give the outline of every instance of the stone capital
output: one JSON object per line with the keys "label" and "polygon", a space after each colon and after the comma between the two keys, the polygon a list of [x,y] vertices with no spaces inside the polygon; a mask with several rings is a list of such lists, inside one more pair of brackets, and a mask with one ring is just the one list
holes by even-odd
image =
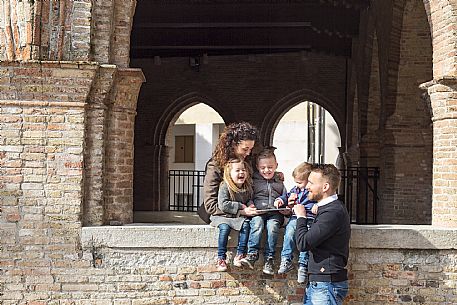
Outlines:
{"label": "stone capital", "polygon": [[113,102],[114,109],[119,109],[135,112],[137,104],[138,96],[142,83],[146,81],[143,73],[141,69],[127,68],[121,68],[117,70],[116,76],[114,82],[112,104]]}
{"label": "stone capital", "polygon": [[441,78],[432,80],[428,82],[421,84],[420,89],[427,90],[428,96],[424,99],[430,107],[432,114],[432,120],[433,122],[449,119],[457,119],[457,77],[443,77]]}

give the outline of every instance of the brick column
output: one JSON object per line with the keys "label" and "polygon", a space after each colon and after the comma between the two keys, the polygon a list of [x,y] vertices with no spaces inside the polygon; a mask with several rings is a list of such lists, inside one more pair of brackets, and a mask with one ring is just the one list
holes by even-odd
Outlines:
{"label": "brick column", "polygon": [[86,130],[84,155],[85,165],[84,201],[83,214],[83,225],[102,225],[104,221],[104,188],[105,150],[107,115],[108,103],[110,103],[110,93],[115,78],[116,66],[112,65],[101,65],[96,76],[87,101],[85,130]]}
{"label": "brick column", "polygon": [[108,116],[108,125],[107,134],[105,184],[105,222],[108,223],[115,221],[123,223],[129,223],[133,222],[133,183],[134,127],[137,101],[139,92],[141,85],[145,80],[143,73],[140,69],[119,69],[116,75],[112,92],[112,98]]}
{"label": "brick column", "polygon": [[438,226],[443,226],[457,228],[457,78],[436,80],[429,83],[428,92],[430,97],[433,114],[433,141],[434,145],[433,154],[433,193],[432,224]]}

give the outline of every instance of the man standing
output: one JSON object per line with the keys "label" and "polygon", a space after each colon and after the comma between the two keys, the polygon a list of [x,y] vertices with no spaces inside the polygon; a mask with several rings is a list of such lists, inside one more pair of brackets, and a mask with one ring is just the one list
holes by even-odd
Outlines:
{"label": "man standing", "polygon": [[346,267],[349,253],[350,221],[346,208],[337,196],[337,190],[342,176],[333,164],[313,165],[306,188],[309,192],[308,196],[309,200],[317,201],[318,211],[313,224],[309,230],[306,224],[306,212],[304,206],[300,205],[293,206],[297,217],[296,242],[299,251],[310,251],[310,255],[308,267],[308,277],[309,281],[306,290],[304,301],[304,305],[341,305],[348,292],[348,280]]}

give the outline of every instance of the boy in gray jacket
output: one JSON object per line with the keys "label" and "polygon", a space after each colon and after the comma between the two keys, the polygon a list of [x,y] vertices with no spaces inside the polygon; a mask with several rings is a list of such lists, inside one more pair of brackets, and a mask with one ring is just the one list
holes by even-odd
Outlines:
{"label": "boy in gray jacket", "polygon": [[266,211],[262,213],[262,210],[275,209],[274,203],[275,199],[282,195],[286,194],[286,189],[282,180],[276,172],[278,165],[274,153],[272,149],[264,149],[257,157],[257,167],[258,171],[253,174],[253,187],[254,195],[253,200],[256,208],[259,215],[252,218],[250,222],[250,233],[248,243],[248,253],[246,257],[240,261],[242,264],[252,269],[259,256],[260,242],[265,225],[266,227],[266,237],[264,251],[264,257],[265,261],[264,265],[263,272],[270,275],[274,274],[274,259],[277,241],[280,228],[284,221],[284,216],[280,213],[276,211],[270,212]]}

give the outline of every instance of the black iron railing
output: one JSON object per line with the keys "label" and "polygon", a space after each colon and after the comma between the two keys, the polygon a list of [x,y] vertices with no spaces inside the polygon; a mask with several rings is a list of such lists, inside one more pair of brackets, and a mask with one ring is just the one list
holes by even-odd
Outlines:
{"label": "black iron railing", "polygon": [[205,175],[205,171],[193,170],[169,170],[169,209],[172,211],[197,211],[198,206],[203,200],[202,189],[203,191],[203,180]]}
{"label": "black iron railing", "polygon": [[[378,193],[379,168],[373,167],[352,167],[341,171],[342,181],[338,192],[340,199],[345,203],[351,219],[351,223],[358,224],[377,224],[377,205],[379,200]],[[196,211],[199,205],[203,200],[203,181],[205,172],[198,170],[169,170],[169,209],[172,211]]]}
{"label": "black iron railing", "polygon": [[379,168],[375,167],[351,167],[344,170],[341,170],[342,180],[339,190],[339,197],[346,205],[351,219],[351,223],[358,224],[377,224],[377,207],[379,200],[378,194]]}

